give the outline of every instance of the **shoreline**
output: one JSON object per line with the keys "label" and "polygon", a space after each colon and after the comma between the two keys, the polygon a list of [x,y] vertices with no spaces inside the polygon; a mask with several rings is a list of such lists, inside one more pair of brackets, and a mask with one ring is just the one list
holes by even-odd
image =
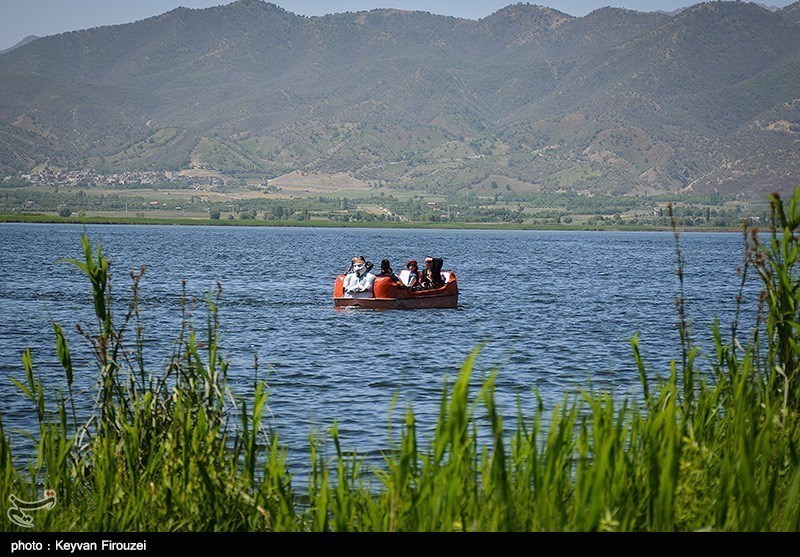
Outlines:
{"label": "shoreline", "polygon": [[[179,219],[174,218],[118,217],[101,216],[91,217],[63,217],[41,214],[0,214],[0,223],[45,224],[85,224],[134,225],[212,226],[231,227],[286,227],[309,228],[349,228],[443,230],[519,230],[542,231],[610,231],[649,232],[664,232],[673,230],[671,226],[645,226],[639,225],[591,226],[560,224],[491,223],[395,222],[344,222],[322,221],[253,220],[220,220],[187,218]],[[742,232],[742,227],[692,227],[676,226],[677,230],[681,232]]]}

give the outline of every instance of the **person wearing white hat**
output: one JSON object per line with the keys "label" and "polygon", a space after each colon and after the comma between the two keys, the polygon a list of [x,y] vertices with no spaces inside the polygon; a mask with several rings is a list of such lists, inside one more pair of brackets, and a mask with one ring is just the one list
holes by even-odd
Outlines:
{"label": "person wearing white hat", "polygon": [[363,257],[357,256],[352,259],[351,271],[345,277],[343,286],[345,293],[350,294],[365,292],[372,290],[373,284],[375,279],[375,275],[368,272],[366,262]]}

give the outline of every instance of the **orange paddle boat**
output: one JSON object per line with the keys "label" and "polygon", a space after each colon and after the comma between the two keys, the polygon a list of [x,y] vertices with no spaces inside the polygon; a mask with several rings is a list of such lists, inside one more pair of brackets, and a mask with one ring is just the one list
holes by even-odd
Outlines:
{"label": "orange paddle boat", "polygon": [[[450,270],[442,270],[441,275],[445,282],[442,286],[436,288],[420,290],[410,290],[386,276],[377,276],[374,281],[372,290],[350,294],[345,292],[343,287],[345,274],[336,277],[333,296],[335,307],[356,307],[372,309],[414,309],[437,308],[456,308],[458,304],[458,285],[455,273]],[[409,270],[402,270],[396,274],[403,283],[407,282]]]}

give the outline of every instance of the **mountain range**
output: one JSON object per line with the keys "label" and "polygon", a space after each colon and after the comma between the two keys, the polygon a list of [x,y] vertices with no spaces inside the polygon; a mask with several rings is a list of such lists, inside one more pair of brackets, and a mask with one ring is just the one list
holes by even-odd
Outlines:
{"label": "mountain range", "polygon": [[290,173],[337,175],[343,173],[368,184],[432,192],[563,191],[610,195],[685,192],[761,197],[768,191],[789,191],[800,185],[800,1],[776,11],[744,2],[705,2],[669,15],[603,7],[581,18],[532,4],[513,4],[479,20],[387,9],[313,17],[298,16],[262,0],[243,0],[208,9],[180,9],[129,24],[95,28],[39,38],[0,54],[0,174],[20,173],[47,166],[62,168],[94,167],[102,171],[208,169],[231,176],[273,178]]}

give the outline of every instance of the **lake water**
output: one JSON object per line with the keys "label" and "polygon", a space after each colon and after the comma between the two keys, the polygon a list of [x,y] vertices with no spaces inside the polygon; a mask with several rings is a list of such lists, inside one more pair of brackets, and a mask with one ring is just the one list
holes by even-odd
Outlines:
{"label": "lake water", "polygon": [[[681,358],[674,299],[678,291],[673,234],[657,232],[576,232],[135,226],[88,226],[91,240],[99,241],[111,261],[118,310],[130,294],[129,270],[148,267],[140,287],[150,369],[163,369],[180,325],[181,280],[186,278],[188,293],[201,297],[219,281],[224,289],[220,306],[224,352],[229,358],[232,389],[245,394],[252,384],[254,355],[270,387],[270,422],[290,449],[290,461],[304,462],[308,433],[328,428],[337,420],[345,448],[373,456],[388,447],[387,426],[393,397],[397,396],[399,411],[412,405],[419,419],[430,425],[435,419],[445,378],[453,379],[465,357],[480,343],[487,342],[476,363],[477,380],[498,368],[497,392],[502,410],[512,422],[518,398],[525,408],[536,389],[548,408],[586,386],[635,397],[641,390],[628,339],[637,331],[650,376],[669,374],[669,360]],[[0,274],[0,406],[7,429],[29,428],[35,421],[29,402],[22,399],[7,377],[22,378],[21,352],[29,346],[46,385],[63,385],[63,371],[58,367],[49,317],[62,324],[79,365],[75,382],[85,391],[78,404],[88,408],[96,372],[74,326],[79,320],[93,323],[89,287],[79,270],[61,259],[81,257],[81,225],[0,225],[3,270]],[[332,303],[333,280],[357,253],[377,263],[386,256],[399,271],[407,260],[439,255],[457,275],[461,292],[458,309],[403,311],[336,310]],[[727,332],[732,319],[740,280],[735,271],[742,261],[742,235],[721,233],[683,233],[680,242],[686,264],[685,293],[693,334],[704,353],[713,353],[709,330],[715,314]],[[752,324],[757,284],[748,285],[742,321]]]}

